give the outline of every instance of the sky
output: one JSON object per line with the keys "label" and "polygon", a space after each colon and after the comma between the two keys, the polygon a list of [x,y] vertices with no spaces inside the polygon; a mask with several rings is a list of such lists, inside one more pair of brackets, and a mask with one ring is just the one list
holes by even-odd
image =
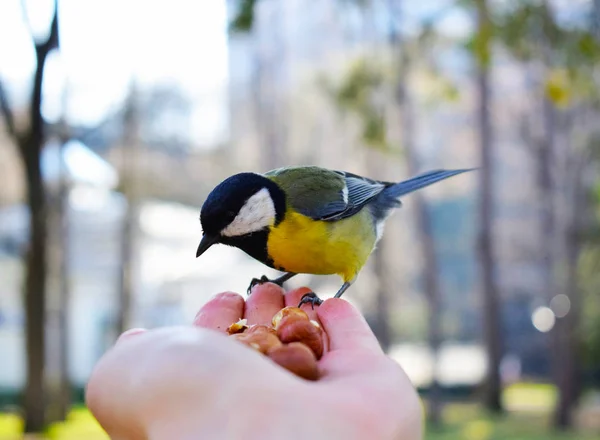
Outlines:
{"label": "sky", "polygon": [[[44,117],[54,121],[65,109],[68,120],[74,124],[94,125],[120,106],[133,78],[142,88],[164,83],[178,85],[195,104],[193,137],[200,142],[222,135],[226,117],[226,87],[228,78],[226,5],[224,0],[59,0],[60,53],[48,58],[44,88]],[[26,15],[19,0],[1,0],[0,6],[0,51],[0,76],[6,84],[13,103],[22,105],[26,102],[35,63],[34,52],[25,15],[35,34],[44,36],[49,22],[52,4],[52,0],[26,0]],[[64,85],[68,85],[67,100],[63,98]]]}

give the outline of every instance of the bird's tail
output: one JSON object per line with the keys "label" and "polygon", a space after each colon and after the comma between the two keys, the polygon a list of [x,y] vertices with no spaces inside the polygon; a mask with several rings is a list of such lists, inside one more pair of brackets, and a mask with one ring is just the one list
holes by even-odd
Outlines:
{"label": "bird's tail", "polygon": [[448,170],[436,170],[427,172],[409,179],[390,186],[385,189],[386,196],[396,199],[402,196],[428,186],[434,183],[465,172],[474,170],[475,168],[470,169]]}
{"label": "bird's tail", "polygon": [[372,212],[376,219],[385,219],[390,213],[392,209],[400,207],[401,205],[400,197],[428,186],[432,184],[445,179],[465,172],[474,170],[475,168],[470,169],[450,170],[438,170],[427,172],[404,181],[387,186],[378,196],[375,202],[371,204]]}

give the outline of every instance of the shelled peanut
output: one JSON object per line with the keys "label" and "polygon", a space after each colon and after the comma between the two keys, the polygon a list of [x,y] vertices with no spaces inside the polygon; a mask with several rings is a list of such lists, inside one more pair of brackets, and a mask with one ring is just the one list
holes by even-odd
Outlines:
{"label": "shelled peanut", "polygon": [[324,351],[321,327],[316,321],[312,321],[304,311],[295,307],[286,307],[279,311],[272,319],[271,326],[263,325],[256,325],[248,326],[245,319],[232,324],[227,331],[231,337],[257,350],[285,369],[302,378],[309,380],[317,380],[319,376],[317,362],[322,356]]}

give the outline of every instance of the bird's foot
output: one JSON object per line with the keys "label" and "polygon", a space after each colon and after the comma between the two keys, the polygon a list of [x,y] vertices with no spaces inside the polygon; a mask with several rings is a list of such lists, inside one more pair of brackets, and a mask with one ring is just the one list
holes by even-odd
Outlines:
{"label": "bird's foot", "polygon": [[314,306],[316,305],[318,306],[322,304],[323,300],[318,297],[314,292],[309,292],[302,296],[302,297],[299,303],[298,308],[299,308],[304,304],[311,304],[312,309],[314,310]]}
{"label": "bird's foot", "polygon": [[296,273],[289,272],[277,278],[273,279],[267,278],[264,274],[260,279],[254,278],[252,279],[250,284],[247,290],[248,295],[250,295],[252,290],[257,284],[272,283],[282,287],[284,283],[296,275]]}
{"label": "bird's foot", "polygon": [[247,290],[247,294],[250,295],[252,291],[253,288],[257,285],[259,285],[270,282],[274,282],[272,280],[268,279],[266,275],[264,275],[260,277],[262,278],[253,278],[251,281],[249,286]]}

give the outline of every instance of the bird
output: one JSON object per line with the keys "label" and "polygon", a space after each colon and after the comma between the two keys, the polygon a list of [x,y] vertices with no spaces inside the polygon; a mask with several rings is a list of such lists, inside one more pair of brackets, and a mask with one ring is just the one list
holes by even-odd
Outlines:
{"label": "bird", "polygon": [[[402,205],[401,197],[440,181],[474,169],[433,170],[399,182],[376,180],[349,172],[307,165],[282,167],[262,173],[242,172],[228,177],[211,190],[200,210],[202,236],[196,252],[196,259],[217,243],[236,247],[265,265],[285,274],[272,280],[265,277],[253,278],[248,288],[248,296],[255,285],[270,282],[280,285],[298,274],[337,275],[344,281],[334,297],[339,299],[354,282],[384,233],[385,222],[394,210]],[[323,302],[313,291],[302,296],[298,308],[303,304],[319,305]]]}

